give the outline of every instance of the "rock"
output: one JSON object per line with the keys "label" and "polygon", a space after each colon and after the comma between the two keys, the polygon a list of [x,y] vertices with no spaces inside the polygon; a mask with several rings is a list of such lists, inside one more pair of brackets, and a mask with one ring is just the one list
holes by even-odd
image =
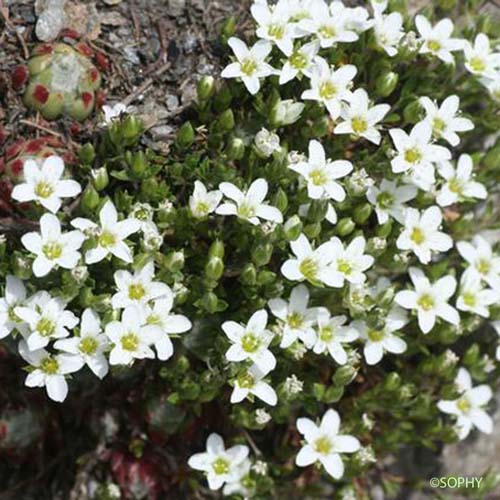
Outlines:
{"label": "rock", "polygon": [[165,101],[167,108],[171,111],[172,111],[178,108],[180,104],[179,99],[176,95],[170,94],[166,96]]}
{"label": "rock", "polygon": [[171,16],[175,17],[180,16],[182,15],[186,5],[186,1],[184,0],[169,0],[168,3],[168,8],[167,13]]}
{"label": "rock", "polygon": [[64,10],[66,0],[40,0],[35,3],[35,11],[38,15],[38,19],[35,30],[36,35],[39,40],[47,42],[52,41],[57,37],[66,24],[66,16]]}
{"label": "rock", "polygon": [[161,139],[165,139],[171,137],[174,133],[174,128],[170,126],[166,125],[159,125],[161,126],[156,126],[152,128],[150,130],[152,138],[156,141]]}

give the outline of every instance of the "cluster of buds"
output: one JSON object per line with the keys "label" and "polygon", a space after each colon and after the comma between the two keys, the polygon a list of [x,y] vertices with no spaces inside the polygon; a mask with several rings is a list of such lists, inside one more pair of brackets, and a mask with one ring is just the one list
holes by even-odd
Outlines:
{"label": "cluster of buds", "polygon": [[92,61],[93,57],[100,68],[105,68],[107,63],[101,54],[96,54],[87,44],[80,42],[70,45],[66,43],[57,42],[38,45],[33,51],[32,56],[26,65],[17,66],[14,70],[12,76],[12,84],[14,89],[20,91],[24,90],[23,99],[26,106],[40,112],[45,119],[52,120],[64,115],[79,121],[86,119],[101,101],[99,90],[101,83],[101,73]]}

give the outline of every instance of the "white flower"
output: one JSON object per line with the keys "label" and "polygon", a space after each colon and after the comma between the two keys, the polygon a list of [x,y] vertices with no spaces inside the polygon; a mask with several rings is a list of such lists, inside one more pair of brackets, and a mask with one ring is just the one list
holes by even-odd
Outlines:
{"label": "white flower", "polygon": [[309,141],[309,156],[307,160],[289,165],[289,168],[304,177],[307,181],[308,196],[312,199],[328,198],[340,202],[344,200],[346,196],[344,189],[336,180],[345,176],[351,172],[353,167],[349,161],[343,160],[332,161],[326,158],[325,151],[321,143],[316,140]]}
{"label": "white flower", "polygon": [[341,14],[346,16],[346,20],[345,27],[358,33],[364,32],[373,26],[373,21],[369,19],[369,14],[368,10],[362,7],[346,7],[341,0],[334,0],[330,5],[330,12],[333,17],[339,16]]}
{"label": "white flower", "polygon": [[154,262],[150,261],[145,264],[141,270],[136,271],[133,275],[129,272],[124,270],[119,270],[114,273],[114,278],[118,291],[112,298],[112,305],[114,309],[118,309],[127,307],[131,305],[143,305],[152,300],[157,299],[169,293],[170,289],[165,283],[153,281],[154,275]]}
{"label": "white flower", "polygon": [[264,425],[268,423],[271,419],[271,415],[263,408],[260,408],[255,411],[255,419],[256,423],[260,425]]}
{"label": "white flower", "polygon": [[279,100],[271,110],[270,121],[276,126],[281,127],[292,124],[298,121],[305,107],[305,104],[301,102],[296,102],[292,99],[287,99],[285,100]]}
{"label": "white flower", "polygon": [[404,308],[417,311],[419,327],[424,334],[428,333],[433,329],[437,317],[439,317],[455,326],[459,326],[460,320],[458,312],[453,307],[448,304],[448,300],[452,297],[455,292],[457,285],[456,279],[452,276],[446,276],[439,279],[434,283],[431,284],[429,280],[419,268],[410,267],[409,274],[415,290],[406,290],[398,292],[395,297],[395,302]]}
{"label": "white flower", "polygon": [[250,50],[245,43],[238,38],[232,37],[227,41],[236,56],[237,61],[230,64],[222,71],[221,76],[224,78],[236,78],[240,77],[248,90],[252,94],[256,94],[260,89],[260,79],[274,74],[276,70],[264,61],[272,50],[271,42],[259,40]]}
{"label": "white flower", "polygon": [[280,0],[270,8],[266,0],[262,0],[253,4],[251,8],[251,12],[258,25],[256,30],[256,34],[259,38],[273,42],[285,55],[290,55],[293,50],[293,39],[297,37],[297,33],[293,24],[289,22],[290,12],[286,0]]}
{"label": "white flower", "polygon": [[318,330],[317,339],[313,349],[314,353],[319,354],[328,352],[335,361],[340,365],[345,365],[348,360],[348,356],[342,344],[352,342],[359,337],[358,331],[351,325],[345,326],[348,317],[342,315],[332,317],[327,309],[319,313],[317,318]]}
{"label": "white flower", "polygon": [[15,314],[15,308],[23,305],[26,299],[26,290],[22,281],[16,277],[11,275],[7,275],[5,285],[4,297],[0,297],[0,339],[4,338],[14,330],[25,332],[25,327],[24,322]]}
{"label": "white flower", "polygon": [[499,292],[491,289],[486,289],[482,286],[479,274],[466,272],[462,276],[460,284],[460,290],[456,305],[457,309],[473,313],[486,318],[489,317],[489,306],[499,302],[500,298]]}
{"label": "white flower", "polygon": [[457,146],[460,142],[460,138],[456,132],[465,132],[473,129],[474,125],[471,120],[458,116],[460,100],[458,96],[453,95],[446,98],[439,107],[436,102],[425,96],[420,98],[419,102],[425,110],[426,116],[425,120],[429,122],[432,128],[433,136],[437,139],[441,138],[447,141],[451,146]]}
{"label": "white flower", "polygon": [[27,302],[26,306],[19,306],[14,309],[16,315],[28,324],[28,331],[25,335],[28,347],[32,351],[42,348],[48,345],[50,340],[63,338],[69,335],[68,329],[72,329],[78,324],[79,320],[71,311],[65,310],[66,304],[61,298],[54,298],[45,292],[41,292],[44,294]]}
{"label": "white flower", "polygon": [[[337,43],[355,42],[359,38],[356,32],[349,28],[348,24],[351,20],[349,16],[349,12],[345,9],[340,9],[335,12],[331,11],[328,5],[323,1],[316,1],[311,3],[310,17],[299,22],[300,29],[316,36],[320,43],[321,48],[328,48]],[[338,6],[339,2],[334,2],[333,6]]]}
{"label": "white flower", "polygon": [[427,190],[435,183],[434,170],[434,164],[449,160],[451,159],[451,154],[449,150],[442,146],[431,144],[432,128],[428,121],[421,121],[414,126],[409,135],[401,129],[391,129],[389,133],[393,141],[398,153],[391,162],[392,170],[395,173],[409,172],[414,183],[422,189]]}
{"label": "white flower", "polygon": [[381,121],[390,110],[390,105],[386,104],[381,104],[370,107],[368,95],[364,89],[358,89],[348,98],[349,104],[344,104],[341,111],[341,117],[344,121],[338,124],[334,130],[334,134],[351,134],[358,137],[362,137],[377,145],[381,142],[381,135],[376,126],[377,123]]}
{"label": "white flower", "polygon": [[296,464],[300,467],[304,467],[320,461],[327,473],[335,479],[340,479],[343,475],[344,471],[344,467],[340,453],[353,453],[359,450],[361,446],[359,440],[352,436],[339,434],[340,418],[337,412],[330,408],[324,415],[319,426],[311,420],[307,418],[301,418],[297,419],[297,429],[304,436],[306,444],[301,449],[296,458]]}
{"label": "white flower", "polygon": [[280,210],[263,202],[268,192],[268,184],[265,179],[259,178],[252,183],[246,192],[241,191],[234,184],[227,182],[222,182],[219,186],[220,191],[228,198],[233,201],[221,204],[216,210],[216,213],[220,215],[236,215],[238,218],[249,221],[253,225],[259,225],[259,218],[279,223],[283,223],[283,217]]}
{"label": "white flower", "polygon": [[142,308],[141,312],[143,316],[143,324],[150,326],[152,331],[157,331],[158,340],[154,344],[157,354],[159,360],[166,360],[170,358],[174,351],[170,335],[184,333],[192,328],[192,324],[188,318],[182,315],[172,313],[174,298],[173,292],[169,288],[167,292],[160,298],[155,301],[153,306],[146,305]]}
{"label": "white flower", "polygon": [[128,106],[120,102],[113,105],[103,105],[102,110],[104,114],[104,119],[100,126],[105,127],[109,125],[123,114],[129,113],[129,109]]}
{"label": "white flower", "polygon": [[225,354],[227,360],[233,362],[239,362],[247,359],[253,361],[262,372],[267,373],[275,368],[276,364],[276,359],[272,353],[268,348],[274,335],[267,328],[268,313],[264,310],[257,310],[251,317],[246,325],[242,325],[233,321],[227,321],[222,324],[222,329],[232,344]]}
{"label": "white flower", "polygon": [[369,187],[366,196],[368,200],[375,208],[379,224],[385,224],[391,216],[400,223],[404,224],[404,215],[407,208],[405,203],[415,198],[417,194],[417,188],[412,185],[398,185],[396,182],[383,179],[379,187],[373,186]]}
{"label": "white flower", "polygon": [[461,396],[455,400],[440,400],[437,404],[438,408],[443,412],[453,415],[457,417],[456,425],[458,429],[458,435],[460,439],[465,439],[469,434],[474,426],[482,432],[489,434],[493,433],[493,422],[491,418],[483,409],[492,397],[492,392],[489,386],[483,384],[472,388],[472,381],[469,372],[464,368],[460,368],[456,380],[456,384]]}
{"label": "white flower", "polygon": [[27,376],[24,384],[29,387],[45,387],[49,398],[57,402],[61,402],[65,400],[68,392],[68,386],[64,375],[76,372],[82,367],[77,357],[63,354],[53,356],[43,349],[30,350],[25,341],[21,341],[19,345],[19,353],[33,368]]}
{"label": "white flower", "polygon": [[51,214],[44,214],[40,220],[40,233],[36,232],[31,232],[26,234],[21,238],[21,242],[27,250],[36,255],[33,265],[33,272],[36,277],[42,277],[47,275],[54,267],[59,266],[66,269],[71,269],[75,267],[82,256],[78,251],[85,239],[85,235],[81,232],[77,230],[65,233],[61,233],[61,225],[57,217]]}
{"label": "white flower", "polygon": [[288,259],[281,267],[282,274],[288,279],[292,281],[302,281],[306,280],[316,286],[320,283],[324,283],[332,287],[331,283],[337,284],[338,281],[334,272],[330,268],[332,248],[331,242],[326,242],[314,250],[305,235],[301,234],[296,240],[290,242],[290,246],[295,258]]}
{"label": "white flower", "polygon": [[211,433],[208,438],[206,445],[207,451],[203,453],[198,453],[191,456],[188,461],[188,465],[195,470],[202,471],[206,474],[210,489],[216,490],[223,486],[225,482],[230,482],[238,478],[238,468],[246,461],[249,451],[248,447],[244,445],[236,445],[226,450],[224,444],[222,437],[215,433]]}
{"label": "white flower", "polygon": [[247,458],[243,463],[239,465],[235,471],[235,475],[224,485],[223,492],[223,496],[237,495],[235,494],[241,495],[244,499],[248,499],[253,496],[255,487],[251,475],[252,462]]}
{"label": "white flower", "polygon": [[493,79],[497,78],[498,73],[500,70],[500,52],[491,52],[490,41],[487,35],[483,33],[479,33],[474,40],[474,45],[467,41],[466,40],[463,48],[465,59],[465,68],[471,73],[478,76]]}
{"label": "white flower", "polygon": [[286,394],[290,396],[298,394],[302,392],[303,388],[303,381],[299,380],[295,374],[293,374],[286,378],[284,383],[283,388]]}
{"label": "white flower", "polygon": [[369,187],[374,186],[374,181],[369,175],[363,167],[353,172],[351,176],[347,180],[350,190],[356,195],[360,195],[365,194]]}
{"label": "white flower", "polygon": [[500,72],[498,72],[494,79],[485,78],[487,79],[481,79],[481,83],[485,86],[488,91],[490,95],[496,102],[500,102]]}
{"label": "white flower", "polygon": [[423,54],[430,53],[449,65],[454,63],[454,58],[451,52],[463,49],[463,40],[451,38],[454,26],[451,20],[447,18],[441,20],[433,27],[424,15],[417,15],[415,19],[415,24],[420,35],[422,44],[419,52]]}
{"label": "white flower", "polygon": [[149,325],[143,325],[142,320],[142,315],[139,307],[135,306],[130,306],[124,309],[120,321],[112,321],[106,325],[105,332],[106,335],[114,345],[109,356],[109,363],[112,365],[130,365],[136,359],[143,359],[145,358],[154,359],[155,355],[150,346],[160,340],[160,335],[158,331]]}
{"label": "white flower", "polygon": [[154,251],[158,251],[163,243],[163,237],[160,233],[158,227],[152,222],[148,223],[142,223],[142,231],[143,235],[142,244],[145,250],[149,252]]}
{"label": "white flower", "polygon": [[405,213],[404,228],[400,234],[396,242],[397,249],[406,250],[411,250],[418,258],[421,263],[428,264],[431,260],[432,252],[447,252],[453,245],[453,241],[451,237],[444,232],[438,231],[442,223],[442,213],[438,206],[432,206],[421,212],[413,208],[408,208]]}
{"label": "white flower", "polygon": [[189,199],[189,205],[191,213],[195,218],[204,218],[216,210],[222,198],[222,192],[218,190],[208,191],[205,185],[200,181],[196,180],[194,184],[194,190]]}
{"label": "white flower", "polygon": [[71,180],[61,180],[64,172],[64,163],[62,158],[53,155],[44,159],[41,166],[34,160],[25,160],[23,169],[25,182],[14,187],[11,197],[20,202],[25,202],[34,201],[38,202],[45,208],[53,213],[57,212],[61,206],[62,202],[61,198],[74,197],[81,192],[81,187],[78,182]]}
{"label": "white flower", "polygon": [[299,338],[310,349],[314,343],[316,339],[314,327],[316,323],[318,308],[308,308],[309,296],[309,291],[305,285],[297,285],[291,292],[290,297],[288,302],[280,298],[272,299],[268,302],[269,307],[272,313],[284,323],[283,328],[283,334],[280,346],[282,348],[287,348]]}
{"label": "white flower", "polygon": [[366,278],[364,271],[371,267],[375,260],[372,256],[364,254],[366,243],[364,236],[358,236],[351,241],[346,248],[338,237],[332,237],[330,241],[330,256],[331,260],[330,269],[331,274],[327,285],[339,288],[343,286],[345,280],[350,283],[359,284],[363,283]]}
{"label": "white flower", "polygon": [[332,67],[330,67],[327,61],[320,57],[316,57],[315,61],[310,80],[311,88],[302,93],[301,98],[305,100],[313,100],[324,104],[330,114],[332,120],[336,120],[340,116],[341,106],[341,101],[349,98],[351,94],[350,88],[353,79],[357,72],[357,67],[347,64],[336,70]]}
{"label": "white flower", "polygon": [[279,136],[276,133],[270,132],[265,128],[263,128],[255,135],[255,145],[259,153],[266,158],[270,157],[273,153],[281,151],[280,140]]}
{"label": "white flower", "polygon": [[472,180],[473,164],[472,158],[468,154],[463,154],[459,157],[456,170],[450,162],[443,162],[438,167],[439,174],[447,181],[441,188],[436,198],[437,203],[443,207],[448,206],[461,201],[472,198],[485,199],[488,194],[483,184]]}
{"label": "white flower", "polygon": [[101,209],[99,213],[100,226],[88,219],[81,218],[77,218],[72,221],[71,225],[84,232],[95,236],[97,241],[97,246],[86,251],[85,256],[85,263],[92,264],[100,261],[110,254],[128,263],[133,262],[133,258],[132,251],[124,241],[127,237],[136,232],[141,228],[141,222],[134,218],[118,221],[118,215],[114,204],[108,200]]}
{"label": "white flower", "polygon": [[256,364],[254,364],[236,378],[234,388],[231,397],[230,402],[234,404],[243,401],[250,393],[271,406],[275,406],[277,402],[277,395],[273,388],[267,383],[263,381],[268,372],[261,371]]}
{"label": "white flower", "polygon": [[289,55],[286,62],[280,72],[279,84],[282,85],[287,83],[300,75],[303,75],[310,79],[312,75],[312,70],[314,66],[314,62],[319,50],[319,45],[316,40],[295,48]]}
{"label": "white flower", "polygon": [[394,12],[387,15],[382,14],[383,10],[374,9],[374,31],[376,42],[390,57],[394,57],[398,51],[398,47],[404,34],[403,25],[403,20],[402,15],[398,12]]}
{"label": "white flower", "polygon": [[55,342],[54,347],[65,352],[73,355],[80,360],[82,367],[85,363],[95,375],[101,379],[105,377],[108,372],[108,363],[104,353],[109,344],[107,338],[102,332],[99,317],[91,308],[86,308],[82,314],[80,328],[80,335],[65,339],[59,340]]}
{"label": "white flower", "polygon": [[476,235],[473,240],[473,244],[463,241],[457,243],[457,249],[460,254],[467,262],[470,266],[466,272],[469,273],[477,273],[490,287],[496,291],[500,291],[500,256],[494,253],[488,241],[480,235]]}
{"label": "white flower", "polygon": [[355,328],[359,333],[361,339],[364,340],[365,344],[363,353],[367,363],[370,365],[374,365],[380,362],[385,352],[389,352],[395,354],[400,354],[406,351],[407,345],[405,341],[393,333],[398,331],[408,323],[408,318],[405,312],[398,307],[392,308],[384,322],[384,326],[380,328],[375,328],[371,327],[364,321],[357,320],[353,322],[351,326]]}

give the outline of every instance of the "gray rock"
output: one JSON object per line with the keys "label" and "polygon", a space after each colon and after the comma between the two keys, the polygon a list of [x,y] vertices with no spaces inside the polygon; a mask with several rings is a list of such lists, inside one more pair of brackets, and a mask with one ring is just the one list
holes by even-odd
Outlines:
{"label": "gray rock", "polygon": [[174,17],[181,16],[186,6],[186,1],[184,0],[169,0],[168,3],[168,9],[167,11],[169,15]]}

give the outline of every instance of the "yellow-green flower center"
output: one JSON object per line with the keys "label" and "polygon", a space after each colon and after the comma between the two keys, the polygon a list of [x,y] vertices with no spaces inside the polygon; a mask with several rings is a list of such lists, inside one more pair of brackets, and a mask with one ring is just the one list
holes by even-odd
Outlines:
{"label": "yellow-green flower center", "polygon": [[308,60],[306,56],[302,53],[299,51],[294,51],[290,57],[289,59],[290,65],[294,68],[298,70],[301,70],[306,68],[308,64]]}
{"label": "yellow-green flower center", "polygon": [[324,436],[323,436],[319,438],[314,442],[314,447],[317,452],[323,455],[328,455],[331,451],[333,447],[332,443],[328,437]]}
{"label": "yellow-green flower center", "polygon": [[103,231],[99,237],[99,245],[105,248],[113,246],[116,242],[116,238],[114,234],[108,231]]}
{"label": "yellow-green flower center", "polygon": [[285,29],[284,29],[283,25],[277,24],[271,24],[268,29],[268,32],[269,36],[274,38],[278,40],[282,39],[285,33]]}
{"label": "yellow-green flower center", "polygon": [[383,330],[379,330],[371,329],[368,332],[368,336],[370,340],[374,342],[378,342],[382,340],[384,338],[385,334]]}
{"label": "yellow-green flower center", "polygon": [[249,353],[253,353],[257,351],[259,347],[260,343],[259,339],[252,333],[248,332],[250,333],[247,333],[242,337],[241,344],[244,351]]}
{"label": "yellow-green flower center", "polygon": [[80,340],[79,349],[82,353],[87,355],[91,355],[95,353],[99,345],[96,339],[92,337],[84,337],[81,341]]}
{"label": "yellow-green flower center", "polygon": [[45,181],[39,181],[35,187],[35,193],[38,197],[43,198],[47,198],[51,196],[53,194],[54,190],[53,186],[49,183]]}
{"label": "yellow-green flower center", "polygon": [[58,361],[56,359],[49,357],[43,359],[40,365],[40,370],[46,374],[50,375],[54,375],[58,373],[59,367]]}
{"label": "yellow-green flower center", "polygon": [[473,307],[476,305],[477,301],[476,300],[476,296],[472,293],[468,292],[464,292],[466,293],[463,293],[462,298],[466,306],[467,305],[469,307]]}
{"label": "yellow-green flower center", "polygon": [[348,275],[352,273],[352,265],[347,260],[343,259],[339,259],[337,262],[337,270],[343,274]]}
{"label": "yellow-green flower center", "polygon": [[56,242],[47,242],[49,243],[45,243],[42,247],[42,251],[45,256],[50,260],[54,260],[60,258],[62,254],[62,249],[63,251],[62,245]]}
{"label": "yellow-green flower center", "polygon": [[208,204],[202,201],[199,201],[196,205],[196,211],[201,214],[206,214],[209,212],[209,208]]}
{"label": "yellow-green flower center", "polygon": [[463,187],[462,183],[459,179],[455,178],[451,178],[453,179],[450,179],[448,184],[449,188],[450,191],[456,194],[460,194],[462,193]]}
{"label": "yellow-green flower center", "polygon": [[162,322],[160,316],[157,314],[152,313],[147,317],[146,322],[149,325],[161,326]]}
{"label": "yellow-green flower center", "polygon": [[416,148],[413,148],[406,150],[404,156],[405,160],[409,163],[417,163],[422,159],[422,155],[420,151]]}
{"label": "yellow-green flower center", "polygon": [[134,333],[133,332],[129,332],[120,339],[122,347],[123,350],[132,352],[136,351],[139,345],[139,340],[138,336]]}
{"label": "yellow-green flower center", "polygon": [[318,31],[318,33],[321,37],[326,38],[332,38],[336,36],[336,32],[334,28],[332,26],[328,25],[323,25],[325,26],[320,27]]}
{"label": "yellow-green flower center", "polygon": [[238,208],[237,212],[240,217],[248,219],[254,217],[256,213],[255,208],[251,205],[245,202],[238,206]]}
{"label": "yellow-green flower center", "polygon": [[54,334],[56,329],[56,327],[55,323],[51,320],[47,318],[41,317],[36,325],[36,329],[41,336],[44,337],[48,337]]}
{"label": "yellow-green flower center", "polygon": [[316,260],[312,258],[306,258],[302,260],[299,266],[299,270],[306,279],[310,281],[314,281],[317,277],[318,272],[319,268],[318,264]]}
{"label": "yellow-green flower center", "polygon": [[383,209],[387,209],[391,207],[392,206],[394,202],[394,198],[392,194],[388,192],[380,192],[377,196],[376,200],[378,205]]}
{"label": "yellow-green flower center", "polygon": [[434,134],[438,137],[440,137],[444,131],[446,127],[446,126],[445,122],[441,119],[437,117],[436,116],[433,120],[433,130]]}
{"label": "yellow-green flower center", "polygon": [[352,128],[355,133],[360,134],[366,131],[368,127],[366,120],[361,117],[354,117],[351,122],[352,124]]}
{"label": "yellow-green flower center", "polygon": [[463,397],[459,399],[457,403],[457,406],[460,411],[464,413],[468,413],[472,407],[470,401],[465,397]]}
{"label": "yellow-green flower center", "polygon": [[253,376],[249,373],[248,372],[246,373],[240,374],[237,379],[237,380],[239,387],[246,389],[251,389],[255,384],[255,380]]}
{"label": "yellow-green flower center", "polygon": [[129,298],[133,300],[139,300],[143,298],[145,296],[146,292],[142,284],[138,283],[137,283],[129,285],[129,286],[128,292],[129,290]]}
{"label": "yellow-green flower center", "polygon": [[248,58],[243,61],[242,61],[240,66],[241,68],[242,73],[243,73],[248,76],[250,76],[256,71],[257,67],[257,64],[254,59]]}
{"label": "yellow-green flower center", "polygon": [[321,186],[327,183],[328,179],[326,174],[324,170],[319,168],[315,169],[310,172],[309,176],[313,184],[317,186]]}
{"label": "yellow-green flower center", "polygon": [[424,243],[426,238],[424,233],[421,228],[415,227],[412,231],[410,238],[415,244],[420,245]]}
{"label": "yellow-green flower center", "polygon": [[296,312],[292,312],[294,313],[289,314],[287,318],[288,325],[292,328],[299,328],[302,326],[303,322],[304,319],[302,315]]}
{"label": "yellow-green flower center", "polygon": [[441,43],[438,41],[434,40],[430,40],[428,41],[427,42],[427,46],[431,52],[438,52],[441,48]]}
{"label": "yellow-green flower center", "polygon": [[230,465],[228,461],[226,459],[219,457],[212,464],[212,468],[214,471],[216,475],[223,475],[228,473],[229,471]]}
{"label": "yellow-green flower center", "polygon": [[335,85],[330,81],[326,81],[321,84],[319,88],[319,94],[321,98],[325,100],[329,100],[333,98],[337,93],[337,89]]}
{"label": "yellow-green flower center", "polygon": [[469,63],[469,64],[473,71],[480,73],[484,71],[486,69],[486,65],[485,61],[481,58],[477,56],[473,56],[475,57],[472,57]]}
{"label": "yellow-green flower center", "polygon": [[326,327],[321,327],[319,330],[319,336],[320,340],[326,343],[330,342],[333,339],[334,335],[334,331],[333,327],[329,326],[324,326]]}
{"label": "yellow-green flower center", "polygon": [[433,297],[428,294],[424,294],[418,299],[417,303],[423,310],[428,311],[433,309],[435,305],[435,303]]}
{"label": "yellow-green flower center", "polygon": [[491,269],[491,264],[488,260],[484,259],[480,259],[476,266],[480,274],[485,275],[489,274],[489,273]]}

